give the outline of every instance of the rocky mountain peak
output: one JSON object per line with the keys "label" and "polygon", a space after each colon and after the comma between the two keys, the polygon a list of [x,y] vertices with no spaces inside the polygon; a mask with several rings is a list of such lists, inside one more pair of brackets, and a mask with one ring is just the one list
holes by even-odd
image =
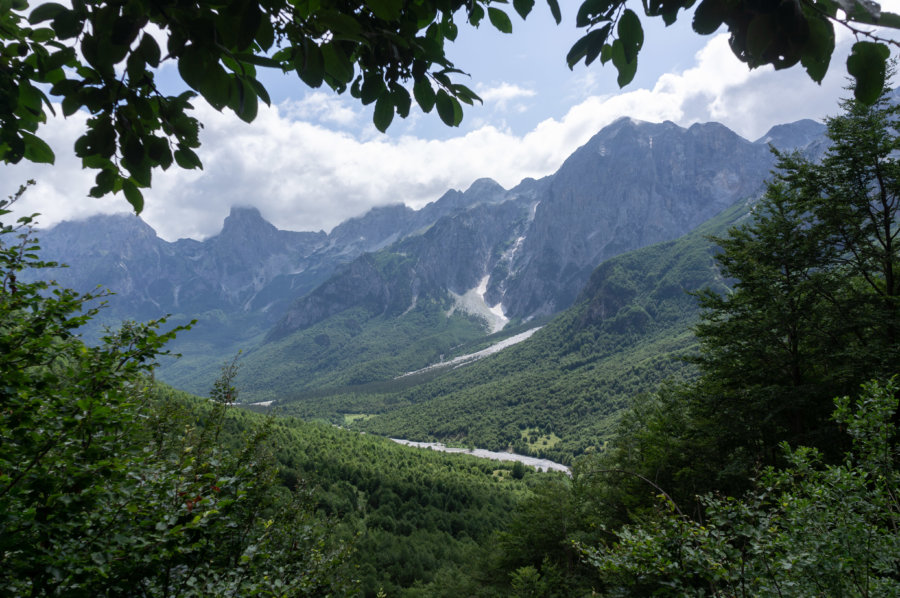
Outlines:
{"label": "rocky mountain peak", "polygon": [[826,129],[825,124],[809,119],[804,119],[792,123],[775,125],[754,143],[771,145],[780,150],[792,150],[805,148],[812,142],[821,140],[824,136]]}
{"label": "rocky mountain peak", "polygon": [[487,177],[480,178],[473,182],[463,194],[473,198],[484,198],[489,200],[497,196],[505,193],[506,191],[499,183],[492,179]]}
{"label": "rocky mountain peak", "polygon": [[268,234],[272,234],[277,231],[276,227],[263,218],[258,209],[254,207],[238,206],[233,206],[230,211],[229,216],[225,218],[220,235],[231,236],[231,235],[251,232],[255,234],[263,233]]}
{"label": "rocky mountain peak", "polygon": [[106,249],[110,246],[121,244],[145,243],[156,239],[156,232],[138,216],[131,213],[117,213],[95,215],[82,220],[61,222],[48,231],[42,231],[38,234],[39,239],[49,232],[47,242],[55,244],[57,239],[63,238],[67,240],[67,245],[79,253],[91,252],[96,248]]}
{"label": "rocky mountain peak", "polygon": [[766,148],[751,143],[719,123],[698,123],[686,129],[672,123],[647,123],[624,117],[607,126],[567,159],[542,194],[533,221],[511,263],[511,275],[502,300],[507,316],[527,318],[532,315],[553,313],[569,305],[594,268],[607,259],[630,250],[680,236],[738,200],[754,194],[771,167],[772,159]]}

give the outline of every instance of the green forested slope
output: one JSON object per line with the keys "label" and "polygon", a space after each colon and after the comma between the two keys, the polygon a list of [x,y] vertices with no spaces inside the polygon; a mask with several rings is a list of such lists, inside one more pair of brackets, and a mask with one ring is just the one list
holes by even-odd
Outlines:
{"label": "green forested slope", "polygon": [[[362,595],[373,596],[382,588],[390,596],[404,595],[411,587],[430,584],[436,576],[457,576],[487,550],[494,534],[504,529],[514,508],[538,480],[561,474],[540,474],[494,461],[402,446],[387,439],[320,423],[311,423],[290,417],[274,417],[239,409],[227,410],[219,442],[238,451],[244,436],[264,429],[265,446],[277,466],[280,485],[291,490],[298,487],[320,522],[329,522],[328,541],[346,545],[351,549],[344,567],[348,578],[358,581]],[[164,386],[156,390],[158,405],[179,411],[179,419],[204,428],[209,418],[208,402]]]}
{"label": "green forested slope", "polygon": [[308,424],[295,419],[277,418],[272,431],[272,441],[284,483],[291,485],[298,479],[316,488],[314,495],[318,509],[341,522],[335,532],[356,547],[350,558],[366,594],[373,595],[381,587],[390,595],[403,595],[401,588],[430,583],[442,569],[444,575],[466,568],[468,563],[475,561],[494,533],[504,528],[515,505],[527,492],[528,485],[544,474],[527,474],[523,480],[514,479],[512,464],[401,446],[388,440],[323,424]]}
{"label": "green forested slope", "polygon": [[270,418],[243,410],[230,411],[228,432],[234,437],[259,426],[267,426],[267,442],[279,467],[280,482],[287,487],[306,488],[315,511],[333,522],[330,537],[352,546],[347,565],[366,596],[374,596],[380,588],[392,596],[404,595],[411,587],[430,584],[436,576],[456,576],[480,559],[495,533],[504,529],[514,508],[536,481],[555,474],[520,473],[509,463],[499,463],[464,455],[454,455],[402,446],[387,439],[288,417]]}
{"label": "green forested slope", "polygon": [[377,314],[363,307],[349,309],[322,322],[278,340],[262,344],[243,355],[239,382],[247,402],[278,400],[286,395],[311,389],[361,384],[392,378],[405,372],[423,367],[451,353],[458,345],[485,337],[484,323],[460,313],[446,316],[451,304],[427,299],[419,302],[415,308],[402,315]]}

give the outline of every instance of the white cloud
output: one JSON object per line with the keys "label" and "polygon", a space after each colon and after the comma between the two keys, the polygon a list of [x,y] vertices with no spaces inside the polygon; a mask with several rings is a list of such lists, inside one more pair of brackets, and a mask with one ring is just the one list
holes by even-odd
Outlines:
{"label": "white cloud", "polygon": [[360,113],[356,110],[348,106],[344,99],[336,95],[319,91],[308,93],[302,100],[288,100],[282,103],[279,107],[284,116],[292,120],[306,120],[346,127],[356,124],[359,119]]}
{"label": "white cloud", "polygon": [[[559,119],[546,119],[521,137],[495,124],[482,124],[469,132],[441,140],[429,140],[409,134],[410,127],[395,127],[392,137],[376,134],[363,108],[349,109],[342,99],[315,91],[302,100],[260,109],[258,118],[251,126],[199,103],[198,116],[203,123],[201,156],[205,170],[185,172],[175,167],[154,177],[154,188],[146,193],[145,219],[167,239],[189,236],[199,238],[217,233],[231,205],[255,205],[277,227],[296,230],[326,229],[373,206],[399,202],[418,207],[437,198],[449,188],[466,189],[477,177],[492,177],[508,188],[526,177],[538,177],[553,173],[564,159],[600,129],[622,115],[650,121],[670,120],[685,126],[699,121],[718,120],[745,136],[755,140],[774,124],[834,113],[843,83],[844,61],[851,40],[845,39],[833,58],[831,73],[820,88],[797,67],[780,73],[767,68],[751,71],[733,57],[724,34],[711,38],[688,69],[661,76],[651,89],[637,89],[613,95],[587,97]],[[29,193],[19,212],[42,211],[45,226],[66,219],[128,208],[121,196],[97,200],[85,197],[93,175],[82,170],[69,149],[84,121],[83,114],[66,120],[54,120],[43,131],[60,158],[53,168],[24,165],[2,168],[2,179],[10,183],[0,192],[8,193],[25,178],[38,178],[40,185]],[[534,91],[507,83],[480,91],[485,100],[500,103],[531,97]]]}
{"label": "white cloud", "polygon": [[534,90],[521,87],[517,85],[505,82],[503,82],[498,85],[491,87],[477,86],[477,93],[486,104],[494,103],[501,109],[506,107],[511,101],[534,97],[536,93]]}

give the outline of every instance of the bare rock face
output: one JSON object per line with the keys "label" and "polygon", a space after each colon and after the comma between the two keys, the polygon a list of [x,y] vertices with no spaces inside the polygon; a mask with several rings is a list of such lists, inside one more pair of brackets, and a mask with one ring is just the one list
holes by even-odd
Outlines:
{"label": "bare rock face", "polygon": [[534,220],[513,263],[502,301],[511,315],[525,318],[538,314],[554,313],[569,306],[595,267],[607,259],[630,250],[679,237],[738,200],[759,192],[773,161],[767,147],[751,143],[715,122],[684,129],[670,122],[651,124],[624,118],[613,123],[574,153],[555,175],[537,207]]}
{"label": "bare rock face", "polygon": [[775,125],[754,143],[770,145],[779,150],[791,151],[796,150],[802,151],[814,144],[823,142],[825,138],[826,126],[822,123],[809,119],[805,119],[792,123]]}
{"label": "bare rock face", "polygon": [[167,313],[195,314],[216,310],[227,313],[258,313],[272,324],[279,320],[292,302],[326,282],[342,267],[360,256],[424,232],[440,218],[480,205],[504,201],[507,191],[495,182],[482,178],[464,192],[452,190],[417,212],[400,204],[376,208],[335,228],[331,233],[281,231],[265,220],[255,207],[233,207],[219,234],[203,241],[181,239],[173,243],[158,238],[154,230],[135,215],[98,216],[75,222],[65,222],[39,233],[44,258],[72,266],[53,271],[52,276],[67,286],[84,292],[102,286],[117,293],[109,299],[110,318],[152,319]]}
{"label": "bare rock face", "polygon": [[428,298],[438,300],[446,297],[448,290],[459,295],[477,286],[482,278],[492,270],[502,255],[502,248],[506,241],[522,230],[528,209],[520,202],[510,199],[501,203],[481,203],[441,218],[420,234],[412,235],[376,254],[363,254],[309,294],[297,300],[267,336],[270,341],[303,329],[350,308],[364,307],[371,316],[384,314],[398,316],[422,299]]}
{"label": "bare rock face", "polygon": [[221,234],[201,242],[185,239],[170,243],[159,238],[150,226],[134,215],[96,216],[79,222],[65,222],[38,234],[44,257],[72,266],[54,271],[52,275],[61,283],[81,291],[91,290],[100,285],[114,292],[108,303],[114,316],[141,319],[155,318],[167,313],[197,313],[211,310],[246,311],[256,295],[279,278],[291,275],[299,262],[318,248],[326,238],[325,233],[280,231],[263,219],[256,208],[234,208],[226,219]]}

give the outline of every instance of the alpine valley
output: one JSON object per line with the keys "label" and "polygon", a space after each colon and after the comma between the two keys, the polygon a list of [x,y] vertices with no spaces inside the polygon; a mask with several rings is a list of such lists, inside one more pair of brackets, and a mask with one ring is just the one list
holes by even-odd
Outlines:
{"label": "alpine valley", "polygon": [[[552,175],[539,180],[527,179],[508,191],[490,179],[476,180],[464,193],[453,189],[418,211],[399,205],[376,208],[325,233],[276,230],[254,207],[234,207],[218,235],[204,240],[163,241],[140,218],[130,215],[99,216],[60,224],[39,234],[44,257],[70,265],[52,273],[61,284],[84,292],[100,285],[115,292],[95,323],[106,325],[169,315],[170,324],[196,323],[170,345],[182,357],[164,362],[157,377],[183,390],[204,394],[227,362],[240,352],[237,383],[245,403],[264,403],[285,413],[415,440],[435,440],[550,457],[568,463],[575,456],[602,445],[629,396],[654,390],[663,379],[693,375],[681,357],[691,352],[697,309],[690,292],[708,286],[724,288],[707,235],[719,234],[745,216],[775,164],[770,146],[819,154],[825,146],[824,126],[809,120],[778,126],[753,143],[717,123],[697,124],[686,129],[669,122],[654,124],[623,117],[596,134]],[[526,339],[486,359],[458,359],[510,338]],[[97,325],[85,333],[89,339],[100,335]]]}

